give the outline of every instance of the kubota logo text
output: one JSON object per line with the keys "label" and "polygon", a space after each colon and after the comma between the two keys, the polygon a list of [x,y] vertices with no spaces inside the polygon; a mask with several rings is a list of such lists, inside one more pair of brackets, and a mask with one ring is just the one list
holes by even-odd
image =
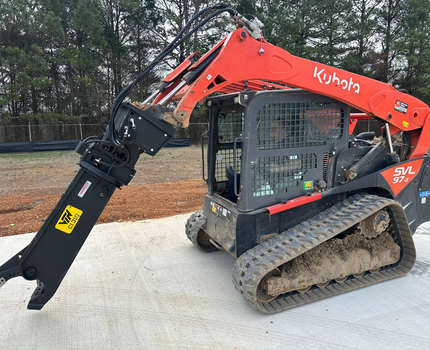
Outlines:
{"label": "kubota logo text", "polygon": [[78,222],[83,212],[79,209],[68,205],[63,212],[56,224],[55,227],[57,229],[68,234],[70,234],[73,230]]}
{"label": "kubota logo text", "polygon": [[327,85],[331,83],[335,84],[337,86],[341,85],[340,86],[345,90],[352,91],[358,94],[360,90],[360,86],[358,83],[354,83],[351,76],[349,79],[349,81],[336,76],[336,71],[332,74],[330,74],[326,73],[324,68],[318,71],[318,67],[315,67],[314,75],[315,79],[316,77],[320,83],[324,83]]}

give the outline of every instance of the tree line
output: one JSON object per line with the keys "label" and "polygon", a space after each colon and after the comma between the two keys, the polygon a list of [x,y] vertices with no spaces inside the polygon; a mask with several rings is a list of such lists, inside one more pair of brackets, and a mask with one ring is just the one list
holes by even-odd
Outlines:
{"label": "tree line", "polygon": [[[128,85],[169,42],[196,12],[217,2],[207,0],[2,0],[0,4],[0,142],[5,125],[31,123],[35,125],[71,123],[92,124],[107,120],[113,101],[120,91]],[[264,33],[266,40],[298,56],[340,68],[392,84],[430,104],[430,0],[267,0],[263,1],[235,0],[228,4],[246,16],[256,16],[265,24]],[[135,87],[130,96],[133,100],[142,101],[153,91],[163,77],[192,52],[207,50],[234,28],[228,17],[224,16],[208,24],[175,50],[168,59]],[[196,120],[206,113],[201,112],[192,117]]]}

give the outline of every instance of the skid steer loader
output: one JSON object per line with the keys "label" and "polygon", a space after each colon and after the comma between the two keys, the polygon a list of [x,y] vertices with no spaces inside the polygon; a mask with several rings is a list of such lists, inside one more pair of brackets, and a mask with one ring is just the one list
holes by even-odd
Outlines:
{"label": "skid steer loader", "polygon": [[[267,42],[262,35],[263,24],[256,18],[249,20],[224,5],[217,5],[198,12],[172,42],[137,79],[122,92],[114,103],[108,127],[101,135],[83,140],[75,150],[81,154],[80,170],[57,205],[30,244],[0,267],[0,286],[17,276],[36,281],[37,286],[28,304],[28,309],[41,309],[52,297],[115,189],[128,184],[135,174],[134,165],[142,152],[155,155],[172,136],[177,125],[187,128],[194,105],[200,101],[210,110],[207,157],[203,157],[203,175],[208,187],[203,209],[192,215],[186,223],[186,235],[202,251],[225,250],[237,259],[233,268],[233,284],[254,308],[264,313],[272,313],[404,275],[410,271],[415,261],[415,251],[412,235],[421,222],[429,220],[430,207],[430,158],[424,155],[429,147],[430,109],[425,103],[384,83],[297,57]],[[124,101],[133,86],[159,62],[210,19],[227,11],[239,28],[229,34],[205,54],[194,53],[164,79],[159,88],[145,101],[143,110]],[[377,143],[352,135],[352,129],[359,118],[373,118],[381,123],[384,139]],[[191,23],[203,15],[208,16],[191,30]],[[401,143],[393,143],[392,137],[401,134]],[[362,114],[351,114],[352,108],[360,110]],[[174,109],[167,107],[172,101],[177,101]]]}

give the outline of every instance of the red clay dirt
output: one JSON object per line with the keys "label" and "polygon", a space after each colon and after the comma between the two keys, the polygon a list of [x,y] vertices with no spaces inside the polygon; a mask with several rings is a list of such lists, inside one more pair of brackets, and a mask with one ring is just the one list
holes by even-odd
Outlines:
{"label": "red clay dirt", "polygon": [[[115,192],[99,219],[97,223],[132,221],[166,217],[174,215],[193,212],[202,208],[207,186],[201,178],[201,151],[196,147],[182,149],[167,150],[158,157],[141,159],[137,175],[130,184]],[[17,160],[11,156],[0,156],[0,228],[0,237],[38,231],[57,203],[70,182],[79,168],[76,164],[80,157],[61,153],[57,156],[65,157],[67,161],[55,162],[56,155],[34,159],[34,156],[24,157]],[[70,163],[70,156],[74,162]]]}
{"label": "red clay dirt", "polygon": [[[103,223],[141,220],[159,218],[196,211],[202,208],[204,196],[208,189],[202,180],[188,180],[175,183],[165,183],[131,186],[115,192],[99,219],[97,223]],[[6,236],[38,231],[60,198],[61,194],[35,192],[12,193],[0,199],[0,236]]]}

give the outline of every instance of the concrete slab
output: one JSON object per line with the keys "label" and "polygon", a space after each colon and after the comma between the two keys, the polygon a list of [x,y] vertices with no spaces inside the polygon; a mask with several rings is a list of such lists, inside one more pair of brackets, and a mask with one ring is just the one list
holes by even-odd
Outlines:
{"label": "concrete slab", "polygon": [[[406,277],[386,282],[274,315],[263,315],[254,310],[233,287],[230,273],[235,260],[224,252],[202,253],[193,247],[184,235],[184,225],[188,214],[169,218],[142,222],[103,224],[95,227],[55,296],[42,311],[27,311],[26,305],[35,285],[22,279],[10,280],[0,291],[0,323],[2,327],[0,349],[267,349],[430,349],[430,225],[423,225],[415,236],[418,258],[414,269]],[[0,263],[4,262],[30,242],[33,234],[0,238]]]}

